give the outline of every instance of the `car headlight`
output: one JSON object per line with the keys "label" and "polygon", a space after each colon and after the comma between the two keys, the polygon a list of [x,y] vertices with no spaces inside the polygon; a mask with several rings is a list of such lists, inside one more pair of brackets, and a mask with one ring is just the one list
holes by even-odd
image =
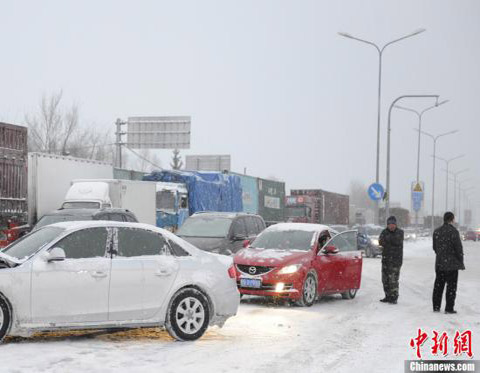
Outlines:
{"label": "car headlight", "polygon": [[297,272],[299,268],[300,270],[301,264],[296,264],[292,265],[289,265],[282,268],[278,273],[279,274],[291,274]]}
{"label": "car headlight", "polygon": [[373,239],[372,241],[374,245],[379,246],[379,240],[377,239]]}

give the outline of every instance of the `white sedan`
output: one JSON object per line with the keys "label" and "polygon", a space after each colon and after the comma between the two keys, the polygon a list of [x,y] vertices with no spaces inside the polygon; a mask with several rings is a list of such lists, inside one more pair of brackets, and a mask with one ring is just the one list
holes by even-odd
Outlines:
{"label": "white sedan", "polygon": [[6,336],[28,336],[34,332],[73,329],[98,329],[164,326],[173,338],[180,340],[195,340],[201,337],[210,324],[222,326],[227,319],[236,314],[240,299],[235,280],[235,271],[230,258],[203,252],[167,231],[148,225],[139,224],[95,221],[63,223],[47,226],[36,231],[15,242],[0,252],[0,342]]}

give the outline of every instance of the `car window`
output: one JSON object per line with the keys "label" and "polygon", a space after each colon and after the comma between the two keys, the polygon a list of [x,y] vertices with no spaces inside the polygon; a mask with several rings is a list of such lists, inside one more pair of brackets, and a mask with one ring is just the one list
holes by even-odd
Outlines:
{"label": "car window", "polygon": [[110,213],[109,216],[109,220],[121,222],[123,222],[125,221],[124,216],[123,214],[117,213]]}
{"label": "car window", "polygon": [[107,243],[107,229],[103,227],[98,227],[96,228],[89,228],[74,232],[69,235],[54,245],[54,247],[61,247],[65,252],[67,259],[91,258],[98,257],[104,257],[105,255]]}
{"label": "car window", "polygon": [[246,237],[247,235],[247,231],[244,219],[240,218],[239,219],[235,219],[233,223],[232,224],[232,236],[242,236]]}
{"label": "car window", "polygon": [[210,216],[200,214],[202,215],[193,216],[189,217],[183,224],[177,232],[177,235],[181,237],[227,237],[230,227],[232,223],[232,219],[226,217],[216,216]]}
{"label": "car window", "polygon": [[94,220],[110,220],[110,218],[109,214],[103,213],[101,214],[99,214],[94,216]]}
{"label": "car window", "polygon": [[168,241],[168,242],[172,251],[175,256],[189,256],[190,254],[178,244],[171,240]]}
{"label": "car window", "polygon": [[256,236],[258,233],[258,229],[256,223],[256,218],[252,217],[245,217],[244,220],[246,224],[247,234],[249,237],[252,236]]}
{"label": "car window", "polygon": [[157,255],[172,255],[164,237],[157,233],[143,229],[133,228],[118,228],[118,256],[129,257]]}
{"label": "car window", "polygon": [[44,246],[52,241],[62,233],[66,229],[57,227],[46,227],[35,231],[14,242],[4,249],[2,252],[12,257],[19,259],[28,258]]}
{"label": "car window", "polygon": [[357,233],[358,232],[354,231],[341,232],[343,233],[338,234],[329,241],[327,242],[326,246],[332,246],[336,247],[339,251],[343,252],[354,251],[358,250],[357,243]]}
{"label": "car window", "polygon": [[136,218],[132,217],[134,216],[129,215],[125,215],[126,220],[129,222],[137,222]]}

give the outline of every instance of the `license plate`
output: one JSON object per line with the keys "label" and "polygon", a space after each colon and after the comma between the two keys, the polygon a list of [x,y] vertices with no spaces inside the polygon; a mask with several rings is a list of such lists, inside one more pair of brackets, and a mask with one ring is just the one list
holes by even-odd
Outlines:
{"label": "license plate", "polygon": [[241,287],[250,288],[260,288],[261,286],[261,280],[259,279],[242,278],[241,277],[240,282]]}

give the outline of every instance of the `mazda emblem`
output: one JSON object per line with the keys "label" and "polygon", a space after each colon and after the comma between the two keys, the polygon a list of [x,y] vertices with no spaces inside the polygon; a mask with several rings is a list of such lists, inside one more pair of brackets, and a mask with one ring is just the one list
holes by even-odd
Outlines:
{"label": "mazda emblem", "polygon": [[249,268],[249,273],[252,275],[256,274],[256,267],[252,266],[250,267]]}

